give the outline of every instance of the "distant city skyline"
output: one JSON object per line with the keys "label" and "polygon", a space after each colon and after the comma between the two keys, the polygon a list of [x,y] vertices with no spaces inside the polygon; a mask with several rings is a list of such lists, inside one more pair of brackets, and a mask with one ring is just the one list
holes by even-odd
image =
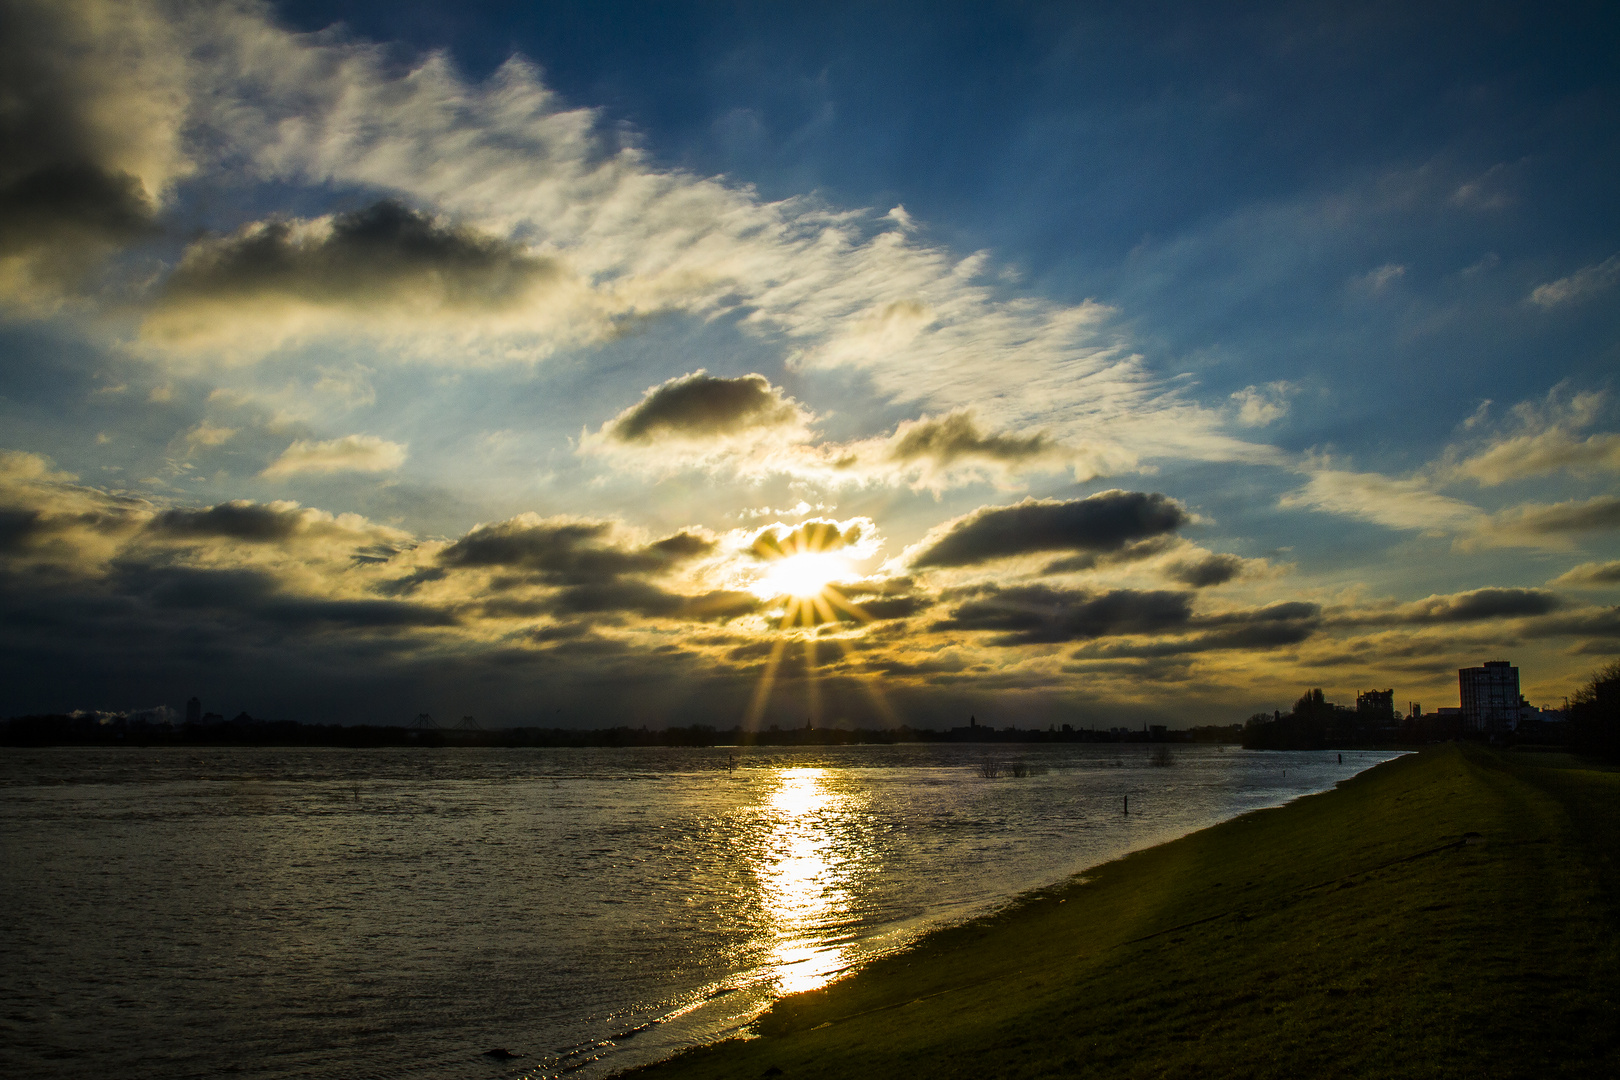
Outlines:
{"label": "distant city skyline", "polygon": [[1400,700],[1448,701],[1463,669],[1511,654],[1530,702],[1558,701],[1620,649],[1620,203],[1620,14],[1605,6],[1447,5],[1334,12],[1286,3],[1221,14],[1198,5],[779,6],[240,2],[180,8],[139,0],[19,0],[4,7],[0,181],[0,659],[4,715],[185,704],[312,722],[407,723],[419,713],[489,725],[868,724],[1230,724],[1320,686],[1335,700],[1394,685]]}

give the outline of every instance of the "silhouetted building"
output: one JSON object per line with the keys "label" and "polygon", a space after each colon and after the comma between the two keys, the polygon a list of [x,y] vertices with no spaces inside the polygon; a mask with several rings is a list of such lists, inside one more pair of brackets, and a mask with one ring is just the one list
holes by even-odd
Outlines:
{"label": "silhouetted building", "polygon": [[1382,725],[1394,724],[1393,689],[1369,690],[1357,695],[1356,710],[1359,715],[1371,723]]}
{"label": "silhouetted building", "polygon": [[192,696],[186,704],[185,723],[190,724],[197,724],[201,723],[202,715],[202,708],[199,698]]}
{"label": "silhouetted building", "polygon": [[1519,684],[1519,670],[1508,661],[1487,661],[1483,667],[1459,669],[1460,708],[1464,729],[1473,732],[1499,732],[1512,730],[1517,725],[1521,703]]}

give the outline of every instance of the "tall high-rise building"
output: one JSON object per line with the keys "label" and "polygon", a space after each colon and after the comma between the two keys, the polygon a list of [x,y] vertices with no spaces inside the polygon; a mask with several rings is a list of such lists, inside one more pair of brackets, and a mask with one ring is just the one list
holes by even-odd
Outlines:
{"label": "tall high-rise building", "polygon": [[1509,731],[1516,727],[1521,703],[1519,684],[1519,670],[1508,661],[1487,661],[1482,667],[1459,669],[1460,704],[1463,726],[1466,731],[1483,732]]}
{"label": "tall high-rise building", "polygon": [[190,724],[197,724],[201,722],[202,718],[202,712],[200,700],[194,696],[187,701],[185,715],[185,723]]}

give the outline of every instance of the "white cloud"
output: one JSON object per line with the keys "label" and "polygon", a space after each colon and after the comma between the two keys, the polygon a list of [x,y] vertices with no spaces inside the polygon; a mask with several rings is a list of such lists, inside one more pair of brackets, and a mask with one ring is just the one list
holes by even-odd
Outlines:
{"label": "white cloud", "polygon": [[1537,286],[1528,296],[1527,301],[1546,310],[1584,300],[1595,294],[1608,290],[1620,279],[1620,255],[1614,255],[1600,263],[1585,267],[1568,276]]}
{"label": "white cloud", "polygon": [[186,434],[187,445],[192,449],[199,447],[214,447],[222,445],[237,434],[237,429],[213,424],[207,421],[201,421]]}
{"label": "white cloud", "polygon": [[[258,7],[220,6],[190,11],[188,33],[208,43],[196,51],[196,119],[262,178],[293,183],[351,185],[389,194],[442,219],[521,246],[523,256],[556,269],[542,292],[491,317],[463,318],[439,310],[441,333],[389,339],[410,355],[450,363],[533,361],[553,350],[630,332],[657,312],[739,317],[742,327],[778,343],[797,368],[858,368],[880,396],[941,414],[969,407],[996,428],[1018,430],[1039,422],[1061,440],[1083,438],[1111,462],[1171,454],[1232,461],[1270,459],[1270,451],[1221,434],[1222,413],[1201,408],[1151,373],[1107,328],[1113,309],[1092,300],[1070,305],[1013,294],[984,254],[962,258],[921,241],[904,211],[843,210],[806,197],[764,202],[752,190],[653,165],[639,149],[616,146],[590,110],[566,108],[526,62],[512,60],[482,85],[466,84],[438,54],[403,72],[384,47],[285,32],[266,24]],[[307,304],[257,315],[284,319],[297,336],[352,332],[387,336],[390,322],[327,306],[316,319]],[[216,323],[180,326],[178,338],[206,343]],[[229,345],[245,357],[255,346],[239,335]],[[260,348],[283,339],[268,332]]]}
{"label": "white cloud", "polygon": [[298,440],[293,443],[260,474],[267,478],[280,478],[305,473],[366,472],[382,472],[399,468],[406,460],[406,446],[374,436],[357,434],[324,441]]}
{"label": "white cloud", "polygon": [[1237,408],[1236,421],[1244,427],[1259,427],[1267,425],[1285,416],[1290,409],[1289,396],[1297,391],[1288,381],[1275,381],[1260,387],[1251,385],[1229,396]]}
{"label": "white cloud", "polygon": [[[1582,437],[1579,433],[1595,424],[1607,405],[1605,393],[1568,394],[1562,385],[1552,389],[1542,402],[1521,402],[1510,411],[1507,431],[1495,433],[1481,446],[1448,449],[1448,462],[1440,471],[1448,478],[1466,478],[1488,486],[1564,471],[1581,477],[1620,473],[1620,433],[1600,432]],[[1472,430],[1484,427],[1484,415],[1481,411],[1467,427]]]}
{"label": "white cloud", "polygon": [[1307,485],[1281,497],[1279,504],[1286,508],[1302,507],[1353,517],[1404,530],[1417,530],[1433,535],[1476,528],[1485,521],[1485,513],[1469,503],[1438,493],[1427,479],[1419,477],[1399,479],[1379,474],[1321,468],[1311,472]]}
{"label": "white cloud", "polygon": [[1407,267],[1398,264],[1390,263],[1379,267],[1356,279],[1363,288],[1375,293],[1384,291],[1389,285],[1405,276]]}

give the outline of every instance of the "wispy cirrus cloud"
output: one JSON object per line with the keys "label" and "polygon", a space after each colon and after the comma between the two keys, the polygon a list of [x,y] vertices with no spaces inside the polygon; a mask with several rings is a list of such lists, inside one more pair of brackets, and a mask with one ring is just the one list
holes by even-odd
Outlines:
{"label": "wispy cirrus cloud", "polygon": [[1596,424],[1609,406],[1605,392],[1568,393],[1563,384],[1552,389],[1544,400],[1521,402],[1508,411],[1506,425],[1491,425],[1482,416],[1468,428],[1485,436],[1469,445],[1451,448],[1437,471],[1444,478],[1466,478],[1488,487],[1532,477],[1564,472],[1585,478],[1620,473],[1620,434],[1609,432],[1582,433]]}
{"label": "wispy cirrus cloud", "polygon": [[1416,530],[1432,535],[1477,529],[1487,517],[1477,506],[1436,491],[1433,482],[1426,477],[1395,478],[1376,473],[1321,467],[1308,471],[1309,479],[1303,487],[1284,494],[1279,500],[1281,507],[1310,509],[1362,519],[1397,529]]}
{"label": "wispy cirrus cloud", "polygon": [[1527,297],[1527,302],[1546,310],[1578,303],[1609,290],[1620,280],[1620,255],[1614,255],[1598,263],[1584,267],[1565,277],[1536,286]]}

